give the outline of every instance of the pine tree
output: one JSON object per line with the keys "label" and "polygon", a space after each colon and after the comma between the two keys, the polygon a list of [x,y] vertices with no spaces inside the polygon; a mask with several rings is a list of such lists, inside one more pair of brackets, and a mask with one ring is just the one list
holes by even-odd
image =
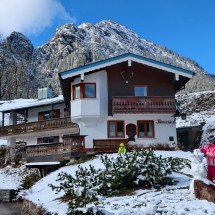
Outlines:
{"label": "pine tree", "polygon": [[166,185],[176,183],[168,176],[174,171],[178,171],[184,167],[184,166],[189,164],[188,161],[180,158],[162,158],[162,156],[156,157],[153,151],[140,150],[138,151],[135,150],[130,153],[120,155],[115,159],[111,158],[106,155],[101,156],[101,160],[105,167],[104,169],[96,169],[90,165],[89,168],[84,168],[79,165],[74,177],[64,172],[60,173],[57,180],[61,182],[59,186],[50,185],[57,193],[64,190],[66,196],[69,197],[69,205],[70,211],[74,211],[78,207],[86,207],[87,204],[98,200],[98,195],[108,196],[113,195],[123,189],[146,188],[158,188]]}

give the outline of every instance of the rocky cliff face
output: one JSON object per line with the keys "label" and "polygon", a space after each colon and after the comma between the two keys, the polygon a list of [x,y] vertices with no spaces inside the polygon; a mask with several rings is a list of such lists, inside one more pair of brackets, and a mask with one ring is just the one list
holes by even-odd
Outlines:
{"label": "rocky cliff face", "polygon": [[33,96],[35,96],[35,92],[37,83],[35,76],[35,71],[31,61],[34,50],[32,43],[23,35],[20,33],[14,32],[4,40],[0,45],[0,100],[5,99],[10,99],[23,97],[26,98]]}
{"label": "rocky cliff face", "polygon": [[[37,86],[42,85],[50,85],[55,89],[56,93],[60,92],[58,76],[58,72],[66,70],[97,61],[129,52],[158,60],[167,63],[191,70],[195,71],[197,74],[193,79],[191,83],[186,87],[186,91],[191,92],[213,89],[214,83],[214,78],[212,78],[195,62],[189,59],[183,57],[172,51],[141,38],[132,31],[124,26],[112,21],[102,21],[94,25],[89,23],[85,23],[80,26],[76,26],[75,24],[67,24],[57,29],[53,38],[41,47],[34,49],[32,44],[26,37],[19,33],[15,32],[5,39],[0,46],[0,74],[5,72],[12,77],[19,77],[21,86],[18,86],[18,93],[13,89],[11,94],[13,98],[20,97],[27,97],[35,95]],[[22,80],[20,77],[21,75],[26,85],[25,87],[21,84]],[[13,65],[12,69],[4,65],[12,64]],[[7,99],[8,96],[2,97]]]}

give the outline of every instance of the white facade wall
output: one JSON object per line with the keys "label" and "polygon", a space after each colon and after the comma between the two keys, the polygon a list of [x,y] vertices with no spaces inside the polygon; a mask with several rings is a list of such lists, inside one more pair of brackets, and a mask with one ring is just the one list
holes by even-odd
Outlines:
{"label": "white facade wall", "polygon": [[[86,99],[73,100],[71,103],[71,107],[72,113],[71,111],[71,116],[73,119],[78,118],[89,117],[87,116],[94,117],[100,117],[100,103],[98,99],[99,98],[84,98]],[[89,108],[92,107],[94,108]]]}
{"label": "white facade wall", "polygon": [[[47,131],[36,133],[32,133],[27,136],[23,135],[22,137],[6,137],[4,138],[8,140],[8,145],[10,145],[12,141],[13,142],[19,142],[19,141],[28,143],[26,144],[28,145],[33,145],[37,144],[37,138],[44,137],[54,136],[58,136],[60,137],[59,140],[61,142],[63,141],[61,137],[63,136],[65,132],[69,133],[68,132],[70,131],[63,131],[56,130],[54,131]],[[44,111],[48,111],[52,109],[52,107],[50,104],[49,106],[37,107],[33,108],[28,110],[28,122],[37,122],[38,120],[38,113]],[[53,109],[60,109],[60,116],[61,118],[64,117],[64,110],[65,106],[62,102],[62,104],[54,104]],[[15,123],[16,112],[12,112],[12,114],[10,114],[10,125],[16,124]]]}
{"label": "white facade wall", "polygon": [[[130,123],[137,125],[137,120],[154,120],[154,125],[155,137],[151,138],[138,138],[135,135],[135,141],[133,144],[138,146],[140,145],[149,146],[155,144],[164,144],[168,143],[171,147],[177,142],[176,127],[172,114],[115,114],[112,116],[108,116],[108,96],[107,75],[106,71],[101,71],[84,77],[84,82],[96,82],[96,99],[87,99],[71,100],[71,113],[72,121],[78,123],[80,128],[80,135],[87,135],[85,140],[85,144],[86,148],[93,148],[93,139],[107,139],[108,135],[107,120],[124,120],[125,124],[125,138],[129,138],[126,134],[126,125]],[[166,121],[170,121],[174,123],[157,123],[158,120]],[[80,83],[80,78],[77,78],[71,85]],[[169,141],[169,137],[173,137],[174,141]]]}
{"label": "white facade wall", "polygon": [[[28,122],[33,122],[38,121],[38,114],[39,112],[52,110],[52,106],[50,105],[51,106],[46,106],[34,108],[28,110]],[[65,105],[63,104],[55,104],[53,107],[53,109],[60,109],[60,116],[61,118],[64,117],[64,109]]]}
{"label": "white facade wall", "polygon": [[[104,131],[106,127],[106,120],[108,116],[108,99],[107,78],[107,74],[105,70],[99,72],[88,75],[84,77],[84,82],[91,82],[96,83],[96,98],[87,98],[76,100],[71,100],[71,115],[72,121],[78,123],[80,127],[80,135],[88,135],[85,139],[87,148],[93,148],[93,138],[98,137],[104,137]],[[73,85],[80,83],[81,79],[77,78],[72,84]],[[105,133],[106,135],[106,130]]]}
{"label": "white facade wall", "polygon": [[[71,97],[71,118],[78,121],[78,118],[93,117],[91,118],[97,117],[102,118],[104,114],[107,115],[107,107],[108,101],[107,94],[108,96],[107,89],[107,74],[105,70],[99,72],[88,75],[84,77],[84,82],[95,83],[96,83],[96,98],[88,98],[73,100]],[[72,86],[77,84],[81,82],[81,78],[76,78],[74,82],[70,85],[72,90]]]}
{"label": "white facade wall", "polygon": [[[52,110],[52,106],[50,105],[51,106],[36,107],[28,110],[28,122],[34,122],[38,121],[38,114],[39,112]],[[61,118],[64,117],[64,111],[65,105],[63,104],[55,104],[53,108],[54,109],[60,109],[60,116]],[[9,125],[11,125],[15,124],[16,119],[17,115],[15,111],[12,111],[10,114],[9,121]]]}
{"label": "white facade wall", "polygon": [[[86,125],[84,122],[79,123],[81,134],[86,135],[88,135],[85,140],[86,140],[86,148],[90,148],[93,147],[93,139],[106,139],[108,138],[108,134],[107,121],[110,120],[122,120],[124,121],[125,129],[124,127],[125,134],[125,138],[129,138],[126,134],[126,125],[131,123],[137,125],[137,121],[140,120],[153,120],[154,122],[154,127],[155,137],[151,138],[137,138],[137,134],[135,137],[135,142],[131,143],[137,146],[143,145],[144,146],[149,146],[155,144],[167,144],[168,142],[169,146],[170,146],[174,147],[177,141],[176,128],[172,114],[132,114],[116,114],[112,117],[110,117],[110,116],[105,119],[97,121],[96,122],[95,124]],[[166,121],[170,121],[174,123],[158,123],[158,120]],[[173,137],[173,141],[169,141],[169,137]],[[116,139],[118,138],[114,138],[112,139]]]}
{"label": "white facade wall", "polygon": [[[37,138],[49,136],[49,135],[46,135],[42,134],[44,135],[39,135],[36,137],[22,137],[16,138],[16,142],[22,141],[20,142],[26,142],[28,146],[29,145],[37,145]],[[59,136],[59,142],[63,142],[62,136],[64,135],[59,135],[59,133],[54,134],[50,135],[51,136]]]}
{"label": "white facade wall", "polygon": [[[155,144],[164,144],[168,143],[170,146],[174,145],[177,141],[176,129],[176,125],[174,119],[171,114],[116,114],[112,117],[108,117],[107,121],[108,120],[124,120],[125,124],[125,137],[128,138],[126,134],[126,125],[130,123],[137,125],[137,121],[140,120],[153,120],[154,122],[154,130],[155,134],[153,138],[137,138],[137,134],[135,137],[135,141],[134,144],[138,146],[139,145],[149,146]],[[172,123],[158,123],[160,120],[164,122],[174,122]],[[173,137],[174,141],[169,141],[169,137]]]}

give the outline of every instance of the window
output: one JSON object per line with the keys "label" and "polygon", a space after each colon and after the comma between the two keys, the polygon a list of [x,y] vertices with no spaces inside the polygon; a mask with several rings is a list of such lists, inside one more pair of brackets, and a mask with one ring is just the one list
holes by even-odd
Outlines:
{"label": "window", "polygon": [[38,121],[40,121],[47,120],[52,118],[51,110],[48,111],[38,112]]}
{"label": "window", "polygon": [[43,143],[54,143],[54,137],[43,137],[42,140],[43,138]]}
{"label": "window", "polygon": [[140,120],[142,121],[137,121],[138,137],[142,138],[147,137],[154,137],[154,121]]}
{"label": "window", "polygon": [[74,85],[73,88],[73,99],[76,100],[74,99],[87,98],[96,98],[96,83],[79,83],[81,84]]}
{"label": "window", "polygon": [[53,109],[55,110],[50,110],[46,111],[38,112],[38,121],[48,120],[51,119],[56,118],[60,118],[60,109]]}
{"label": "window", "polygon": [[84,98],[95,98],[95,84],[85,84],[84,87]]}
{"label": "window", "polygon": [[134,86],[134,92],[135,96],[147,96],[147,87],[145,86]]}
{"label": "window", "polygon": [[49,136],[51,137],[46,137],[38,138],[37,141],[38,144],[47,143],[59,143],[59,136]]}
{"label": "window", "polygon": [[124,137],[124,121],[108,121],[108,137]]}
{"label": "window", "polygon": [[43,114],[44,120],[47,120],[52,118],[51,115],[51,111],[44,111]]}
{"label": "window", "polygon": [[80,85],[76,85],[75,87],[74,85],[74,99],[80,99]]}
{"label": "window", "polygon": [[174,141],[174,137],[173,136],[169,136],[169,141]]}

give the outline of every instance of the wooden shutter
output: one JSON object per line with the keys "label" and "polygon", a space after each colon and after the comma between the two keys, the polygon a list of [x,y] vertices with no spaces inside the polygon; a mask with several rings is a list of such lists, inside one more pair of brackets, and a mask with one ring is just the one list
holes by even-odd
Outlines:
{"label": "wooden shutter", "polygon": [[60,118],[60,109],[56,109],[52,111],[52,118]]}
{"label": "wooden shutter", "polygon": [[43,143],[43,138],[37,138],[37,144],[39,144]]}
{"label": "wooden shutter", "polygon": [[44,119],[44,112],[38,112],[38,121],[43,121]]}
{"label": "wooden shutter", "polygon": [[69,108],[64,108],[64,117],[69,117]]}
{"label": "wooden shutter", "polygon": [[54,143],[59,143],[59,136],[54,136]]}

